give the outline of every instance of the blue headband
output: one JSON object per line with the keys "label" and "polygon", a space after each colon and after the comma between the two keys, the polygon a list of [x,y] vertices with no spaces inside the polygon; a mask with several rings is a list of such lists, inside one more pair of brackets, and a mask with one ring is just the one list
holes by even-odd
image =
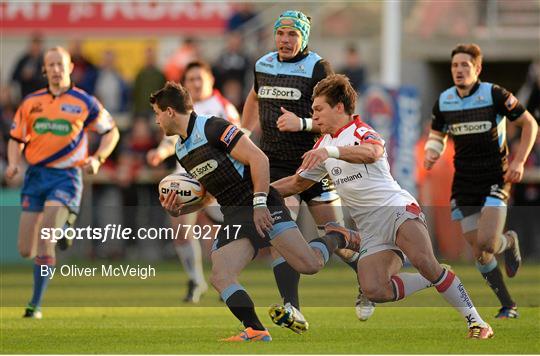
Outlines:
{"label": "blue headband", "polygon": [[278,28],[284,27],[288,27],[296,29],[300,32],[302,37],[301,50],[302,51],[307,47],[310,31],[310,21],[306,15],[299,11],[291,10],[287,10],[281,14],[274,24],[274,36]]}

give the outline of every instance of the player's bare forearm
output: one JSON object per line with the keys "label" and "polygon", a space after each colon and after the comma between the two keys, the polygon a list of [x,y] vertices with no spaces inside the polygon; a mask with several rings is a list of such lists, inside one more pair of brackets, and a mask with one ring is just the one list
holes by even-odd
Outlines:
{"label": "player's bare forearm", "polygon": [[110,155],[116,146],[119,140],[120,135],[117,127],[115,127],[101,137],[100,145],[94,154],[94,156],[105,159]]}
{"label": "player's bare forearm", "polygon": [[521,134],[520,141],[514,160],[520,163],[525,163],[530,152],[535,142],[538,131],[538,125],[535,120],[529,112],[525,111],[515,122],[522,129]]}
{"label": "player's bare forearm", "polygon": [[177,136],[167,136],[162,139],[162,140],[158,146],[157,149],[159,152],[160,156],[163,160],[171,156],[175,153],[175,144],[178,138]]}
{"label": "player's bare forearm", "polygon": [[279,192],[281,196],[286,197],[300,193],[306,190],[317,182],[304,178],[298,174],[290,176],[286,177],[272,183],[271,185]]}
{"label": "player's bare forearm", "polygon": [[443,153],[445,149],[447,137],[447,134],[436,130],[431,129],[430,131],[428,140],[426,142],[424,149],[425,153],[424,158],[424,167],[428,170],[430,170]]}
{"label": "player's bare forearm", "polygon": [[12,139],[11,138],[8,142],[8,148],[7,152],[8,164],[17,166],[20,164],[22,156],[22,152],[24,148],[24,144],[16,141]]}
{"label": "player's bare forearm", "polygon": [[384,153],[384,149],[382,145],[376,144],[365,143],[363,144],[354,146],[350,146],[338,147],[339,151],[339,159],[346,161],[350,163],[373,163],[377,161]]}
{"label": "player's bare forearm", "polygon": [[253,87],[247,96],[246,100],[242,114],[242,127],[252,132],[256,130],[260,126],[259,119],[259,111],[257,95]]}
{"label": "player's bare forearm", "polygon": [[267,157],[260,151],[261,155],[257,155],[252,158],[249,162],[250,170],[253,184],[254,192],[263,192],[268,193],[269,189],[270,181],[269,174],[269,162]]}

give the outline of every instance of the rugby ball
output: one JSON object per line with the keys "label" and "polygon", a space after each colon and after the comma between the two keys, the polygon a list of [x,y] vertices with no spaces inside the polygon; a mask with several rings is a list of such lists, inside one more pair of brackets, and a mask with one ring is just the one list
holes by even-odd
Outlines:
{"label": "rugby ball", "polygon": [[172,190],[176,191],[176,196],[179,203],[187,206],[196,204],[202,201],[205,197],[206,191],[202,184],[187,173],[173,173],[163,178],[160,182],[158,187],[160,195],[167,195]]}

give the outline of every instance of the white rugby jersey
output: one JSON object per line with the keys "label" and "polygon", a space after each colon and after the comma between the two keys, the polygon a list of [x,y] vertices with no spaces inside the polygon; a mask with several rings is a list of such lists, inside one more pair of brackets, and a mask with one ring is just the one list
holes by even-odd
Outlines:
{"label": "white rugby jersey", "polygon": [[240,116],[237,110],[232,103],[231,103],[225,98],[221,94],[218,90],[214,90],[213,95],[207,99],[194,103],[194,110],[198,115],[209,116],[215,116],[226,120],[237,126],[240,126]]}
{"label": "white rugby jersey", "polygon": [[[413,203],[418,204],[414,198],[406,191],[401,188],[391,175],[386,150],[384,150],[383,156],[373,163],[350,163],[340,159],[329,158],[319,166],[307,171],[300,172],[301,177],[315,181],[319,181],[328,173],[334,183],[335,187],[345,206],[349,208],[352,217],[358,225],[359,221],[357,219],[361,215],[367,214],[378,207],[403,206]],[[381,136],[368,125],[362,121],[358,115],[354,115],[353,120],[339,130],[333,135],[327,134],[321,137],[313,148],[321,148],[327,146],[346,146],[361,145],[367,143],[378,144],[384,147],[385,143]]]}

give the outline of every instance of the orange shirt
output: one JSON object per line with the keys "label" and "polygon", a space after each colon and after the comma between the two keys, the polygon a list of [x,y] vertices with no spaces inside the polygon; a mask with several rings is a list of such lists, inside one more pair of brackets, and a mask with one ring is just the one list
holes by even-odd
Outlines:
{"label": "orange shirt", "polygon": [[78,88],[73,87],[64,93],[56,97],[51,94],[47,88],[39,90],[27,96],[15,114],[10,133],[11,138],[25,144],[25,157],[30,165],[39,165],[56,168],[67,168],[80,166],[87,156],[87,129],[103,134],[115,127],[114,120],[97,99]]}

